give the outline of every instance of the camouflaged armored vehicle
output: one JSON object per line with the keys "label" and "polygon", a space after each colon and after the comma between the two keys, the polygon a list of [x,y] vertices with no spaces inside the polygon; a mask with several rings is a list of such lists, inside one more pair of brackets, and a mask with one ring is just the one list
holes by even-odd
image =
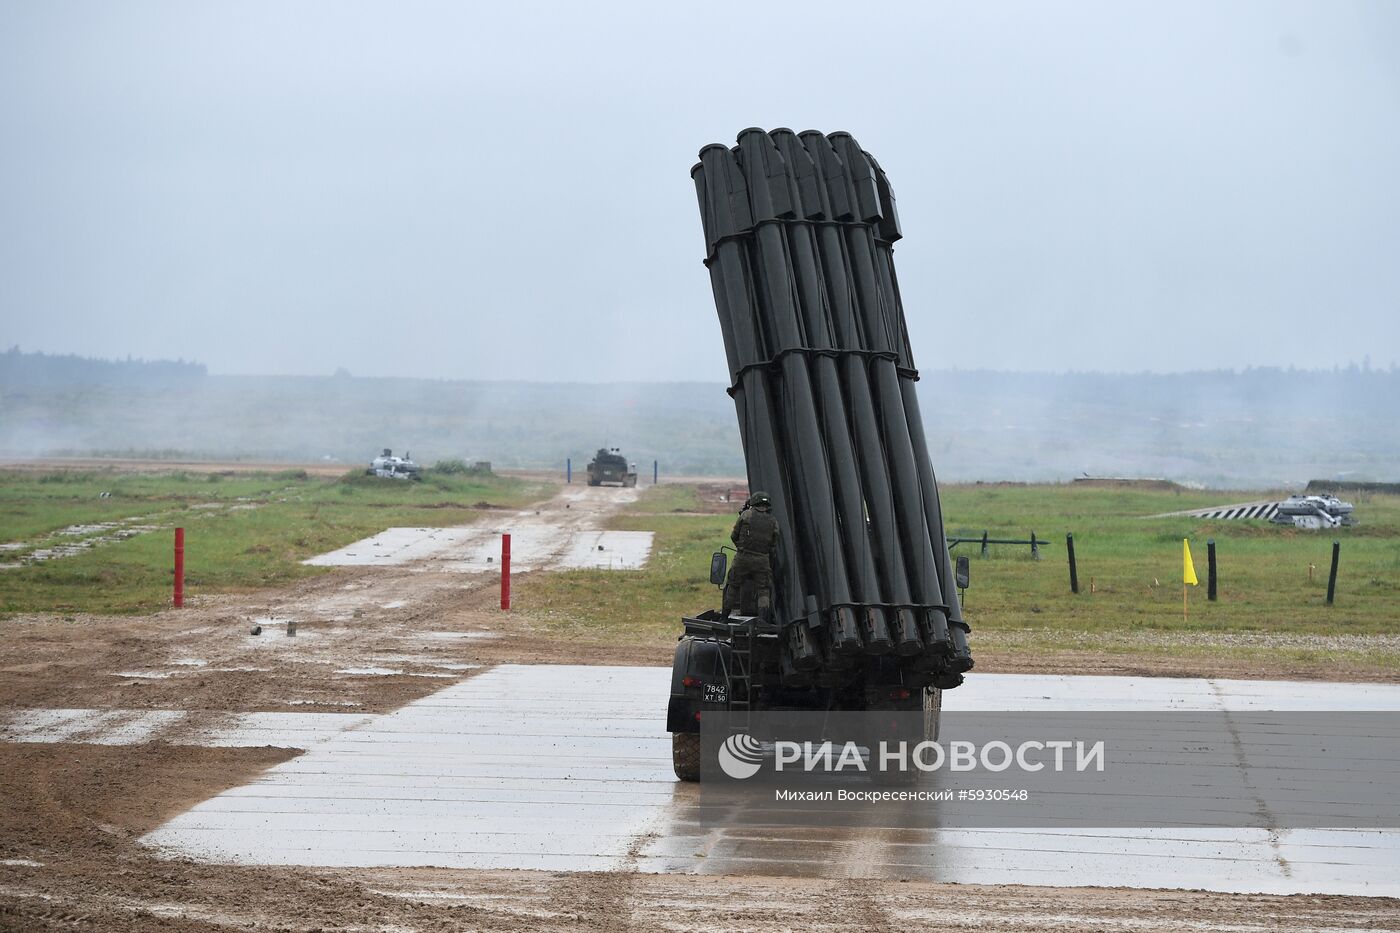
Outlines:
{"label": "camouflaged armored vehicle", "polygon": [[365,471],[367,475],[391,479],[422,481],[422,468],[405,453],[404,457],[395,456],[390,448],[383,448],[381,455],[373,459],[370,465]]}
{"label": "camouflaged armored vehicle", "polygon": [[594,458],[587,466],[588,482],[589,486],[616,485],[627,487],[635,487],[637,483],[637,474],[620,453],[619,448],[599,448]]}

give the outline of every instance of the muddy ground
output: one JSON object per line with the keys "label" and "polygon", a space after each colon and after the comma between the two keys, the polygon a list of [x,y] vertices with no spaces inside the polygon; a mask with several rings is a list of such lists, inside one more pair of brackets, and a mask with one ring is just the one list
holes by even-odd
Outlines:
{"label": "muddy ground", "polygon": [[157,858],[132,840],[177,811],[296,753],[274,749],[210,749],[152,744],[120,748],[85,745],[0,745],[0,915],[0,931],[214,931],[240,929],[296,931],[365,930],[387,931],[920,930],[946,929],[1047,930],[1400,930],[1400,901],[1373,898],[1245,896],[1084,888],[991,887],[892,881],[648,875],[632,873],[471,872],[424,869],[318,870],[210,865]]}
{"label": "muddy ground", "polygon": [[[1400,901],[1368,898],[1237,896],[1185,892],[961,886],[861,879],[857,862],[844,880],[661,876],[632,873],[471,872],[432,870],[319,870],[225,866],[158,858],[134,839],[197,801],[244,782],[296,753],[283,749],[0,743],[0,931],[413,930],[845,930],[849,929],[1400,930]],[[263,710],[384,712],[480,670],[461,666],[517,662],[667,664],[670,639],[621,647],[537,630],[521,613],[500,613],[494,579],[392,568],[341,568],[286,590],[201,599],[186,610],[128,619],[29,617],[6,621],[0,646],[0,710],[31,707],[194,709],[215,720],[222,713]],[[1124,661],[1080,652],[1034,662],[983,650],[978,668],[1086,673],[1182,673],[1178,663],[1152,658]],[[1255,664],[1246,670],[1195,671],[1226,676],[1280,676],[1282,672]],[[297,620],[297,636],[286,635],[287,620]],[[373,668],[393,674],[342,673]]]}
{"label": "muddy ground", "polygon": [[[339,568],[287,590],[195,599],[193,607],[143,617],[21,616],[4,622],[0,650],[0,707],[116,708],[176,708],[217,713],[271,710],[384,712],[441,688],[447,676],[470,676],[464,666],[502,663],[669,664],[675,640],[667,635],[622,645],[536,626],[521,612],[501,613],[496,581],[464,574],[426,573],[396,568]],[[1161,655],[1101,654],[1081,649],[1029,655],[989,633],[976,642],[977,671],[1364,681],[1394,681],[1393,672],[1337,660],[1313,662],[1303,666],[1223,655],[1183,660]],[[397,674],[338,673],[369,668]],[[297,636],[286,635],[287,620],[297,621]]]}

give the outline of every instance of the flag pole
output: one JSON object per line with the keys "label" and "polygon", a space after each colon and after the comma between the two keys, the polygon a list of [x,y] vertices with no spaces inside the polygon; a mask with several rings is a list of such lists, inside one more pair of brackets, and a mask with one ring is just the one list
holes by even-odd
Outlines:
{"label": "flag pole", "polygon": [[1189,540],[1183,537],[1183,622],[1189,624],[1188,615],[1188,593],[1187,586],[1192,585],[1197,585],[1197,579],[1194,570],[1194,566],[1190,555]]}

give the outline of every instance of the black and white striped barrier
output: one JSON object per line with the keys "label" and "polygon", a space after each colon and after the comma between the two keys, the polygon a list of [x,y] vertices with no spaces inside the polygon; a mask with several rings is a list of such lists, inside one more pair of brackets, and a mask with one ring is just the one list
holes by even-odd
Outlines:
{"label": "black and white striped barrier", "polygon": [[1278,513],[1281,502],[1280,500],[1239,504],[1196,510],[1173,514],[1178,514],[1209,519],[1226,520],[1251,519],[1270,520]]}

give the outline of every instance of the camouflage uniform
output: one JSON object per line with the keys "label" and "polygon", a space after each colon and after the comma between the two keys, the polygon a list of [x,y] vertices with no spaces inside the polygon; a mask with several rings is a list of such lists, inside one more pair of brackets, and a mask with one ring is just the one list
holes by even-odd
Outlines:
{"label": "camouflage uniform", "polygon": [[756,615],[769,609],[771,604],[771,557],[776,551],[779,535],[778,525],[767,505],[745,505],[730,535],[737,551],[724,589],[723,608],[726,613]]}

